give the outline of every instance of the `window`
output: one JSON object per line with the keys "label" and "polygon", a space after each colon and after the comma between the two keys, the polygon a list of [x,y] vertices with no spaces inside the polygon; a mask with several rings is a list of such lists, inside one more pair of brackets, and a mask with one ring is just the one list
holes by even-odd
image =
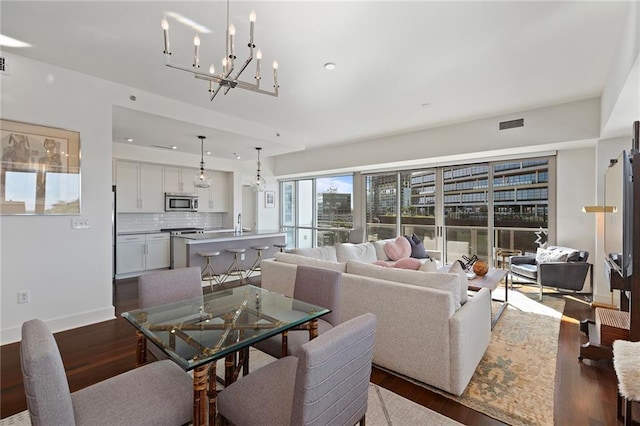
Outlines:
{"label": "window", "polygon": [[348,241],[349,232],[353,227],[353,175],[332,176],[281,182],[282,201],[281,218],[282,229],[287,235],[287,242],[289,247],[313,247],[327,245]]}

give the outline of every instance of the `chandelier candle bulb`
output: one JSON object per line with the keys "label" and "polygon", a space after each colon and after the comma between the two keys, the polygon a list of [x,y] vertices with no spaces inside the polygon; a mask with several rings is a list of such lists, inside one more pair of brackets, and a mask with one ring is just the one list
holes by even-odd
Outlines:
{"label": "chandelier candle bulb", "polygon": [[161,26],[163,30],[164,40],[164,53],[168,55],[171,54],[169,48],[169,38],[168,31],[169,27],[168,22],[165,18],[167,17],[163,18],[161,22]]}
{"label": "chandelier candle bulb", "polygon": [[249,17],[250,23],[250,34],[249,45],[250,49],[254,48],[253,42],[254,34],[254,26],[256,19],[256,15],[254,10],[253,9],[250,13]]}
{"label": "chandelier candle bulb", "polygon": [[195,49],[194,54],[194,61],[193,65],[195,69],[200,67],[199,62],[199,57],[200,39],[198,35],[199,34],[196,34],[193,41]]}
{"label": "chandelier candle bulb", "polygon": [[230,24],[228,33],[229,35],[229,57],[232,63],[234,58],[235,57],[234,52],[234,44],[235,30],[235,26],[232,24]]}
{"label": "chandelier candle bulb", "polygon": [[279,87],[278,82],[278,63],[279,62],[275,61],[273,63],[273,71],[274,83],[274,87],[277,88]]}

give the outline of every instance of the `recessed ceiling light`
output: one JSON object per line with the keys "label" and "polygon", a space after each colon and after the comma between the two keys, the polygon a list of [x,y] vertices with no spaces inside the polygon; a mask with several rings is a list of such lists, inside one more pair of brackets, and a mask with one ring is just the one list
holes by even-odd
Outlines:
{"label": "recessed ceiling light", "polygon": [[207,156],[208,155],[211,155],[211,151],[206,151]]}
{"label": "recessed ceiling light", "polygon": [[172,150],[176,150],[177,148],[177,146],[173,145],[171,147]]}
{"label": "recessed ceiling light", "polygon": [[324,68],[327,70],[334,70],[336,68],[336,64],[332,62],[328,62],[324,64]]}
{"label": "recessed ceiling light", "polygon": [[238,154],[234,152],[233,154],[235,158],[239,160],[240,159],[241,159],[240,155],[238,155]]}
{"label": "recessed ceiling light", "polygon": [[133,142],[133,138],[126,138],[125,140],[128,142]]}

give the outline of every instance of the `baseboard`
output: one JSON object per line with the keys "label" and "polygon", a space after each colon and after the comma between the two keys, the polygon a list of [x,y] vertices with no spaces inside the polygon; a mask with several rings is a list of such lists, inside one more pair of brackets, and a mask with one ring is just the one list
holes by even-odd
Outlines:
{"label": "baseboard", "polygon": [[[45,322],[53,333],[93,324],[104,321],[115,319],[115,308],[112,306],[93,311],[85,312],[74,315],[45,320]],[[3,345],[20,341],[21,339],[21,326],[0,330],[0,345]]]}

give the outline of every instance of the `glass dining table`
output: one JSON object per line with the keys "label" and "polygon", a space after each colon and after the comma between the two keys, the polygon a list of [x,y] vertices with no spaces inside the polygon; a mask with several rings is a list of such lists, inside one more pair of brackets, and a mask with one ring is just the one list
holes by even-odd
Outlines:
{"label": "glass dining table", "polygon": [[[121,315],[135,327],[137,336],[136,361],[138,366],[146,362],[146,349],[147,339],[186,371],[193,371],[194,403],[193,425],[215,424],[216,408],[216,361],[225,358],[225,385],[227,386],[236,380],[241,370],[248,375],[248,355],[250,346],[269,337],[302,327],[309,330],[310,340],[317,336],[317,318],[330,312],[330,310],[251,285],[244,286],[215,291],[196,298],[125,312]],[[286,337],[282,349],[286,354]]]}

